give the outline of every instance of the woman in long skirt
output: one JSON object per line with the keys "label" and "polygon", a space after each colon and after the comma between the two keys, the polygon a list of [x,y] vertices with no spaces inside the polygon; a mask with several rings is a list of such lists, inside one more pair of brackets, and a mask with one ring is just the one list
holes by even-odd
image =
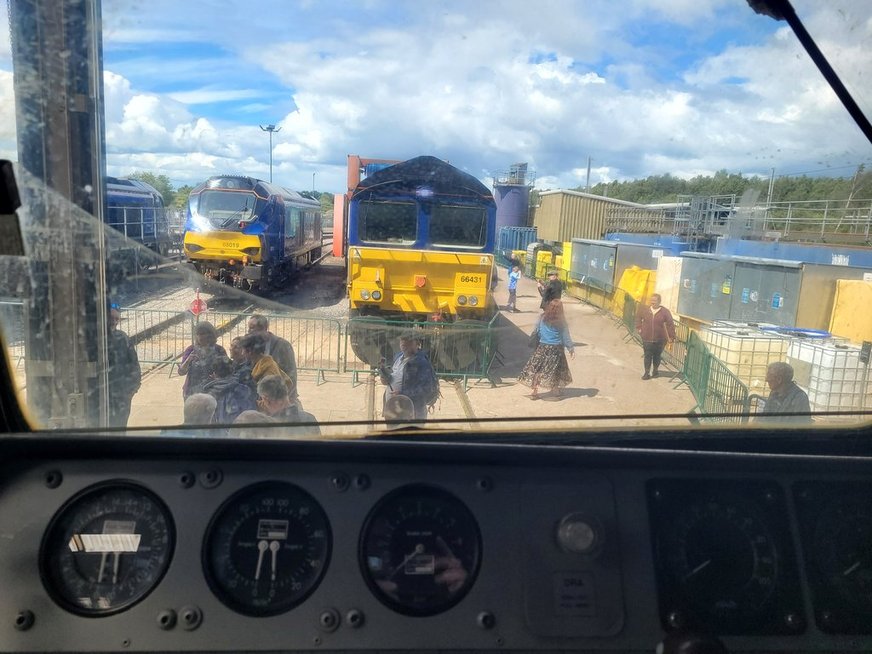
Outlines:
{"label": "woman in long skirt", "polygon": [[558,397],[562,395],[562,388],[572,382],[571,376],[564,348],[570,352],[570,358],[574,358],[574,344],[570,335],[564,313],[562,302],[558,300],[551,300],[546,306],[536,325],[535,331],[539,333],[539,343],[519,376],[519,382],[532,388],[531,400],[539,399],[538,391],[539,385],[553,390]]}

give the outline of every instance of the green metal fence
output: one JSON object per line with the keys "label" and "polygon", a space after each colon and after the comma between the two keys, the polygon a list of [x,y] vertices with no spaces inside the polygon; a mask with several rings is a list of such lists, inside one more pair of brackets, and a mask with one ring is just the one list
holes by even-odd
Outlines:
{"label": "green metal fence", "polygon": [[[747,422],[750,410],[749,389],[719,360],[711,354],[706,346],[696,334],[691,332],[687,342],[687,348],[683,372],[684,380],[688,385],[697,403],[695,410],[699,412],[702,420],[717,422]],[[714,414],[717,417],[706,417]]]}
{"label": "green metal fence", "polygon": [[[676,341],[663,351],[663,361],[677,370],[690,389],[697,403],[695,410],[701,414],[700,419],[725,422],[747,422],[752,404],[747,386],[718,359],[712,355],[696,334],[686,324],[676,323]],[[642,342],[636,329],[636,319],[640,304],[628,293],[622,289],[612,287],[594,290],[590,287],[583,285],[574,287],[573,295],[615,319],[627,330],[627,339]],[[711,414],[719,414],[716,418],[706,418]]]}

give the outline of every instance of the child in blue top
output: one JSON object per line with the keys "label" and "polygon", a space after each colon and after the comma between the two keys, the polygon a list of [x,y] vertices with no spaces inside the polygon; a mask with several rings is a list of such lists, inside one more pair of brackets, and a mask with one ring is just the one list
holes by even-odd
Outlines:
{"label": "child in blue top", "polygon": [[507,307],[514,312],[518,312],[516,305],[516,295],[518,282],[521,276],[519,265],[514,265],[508,276],[508,289],[509,295]]}

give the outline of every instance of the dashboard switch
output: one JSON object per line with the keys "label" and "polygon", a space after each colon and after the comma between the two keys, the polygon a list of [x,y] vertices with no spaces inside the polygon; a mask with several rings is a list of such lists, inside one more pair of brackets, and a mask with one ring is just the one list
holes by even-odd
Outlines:
{"label": "dashboard switch", "polygon": [[576,512],[565,516],[560,522],[557,529],[557,543],[566,552],[589,555],[597,552],[600,548],[603,541],[602,528],[597,519]]}

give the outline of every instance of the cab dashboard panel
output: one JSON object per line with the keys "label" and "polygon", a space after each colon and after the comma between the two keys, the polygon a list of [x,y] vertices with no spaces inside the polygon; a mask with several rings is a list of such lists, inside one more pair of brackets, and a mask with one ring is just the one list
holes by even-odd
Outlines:
{"label": "cab dashboard panel", "polygon": [[592,651],[649,652],[662,643],[662,651],[811,652],[872,650],[872,510],[871,460],[821,455],[759,454],[606,447],[532,447],[502,444],[347,442],[324,443],[71,437],[8,438],[0,443],[0,652],[279,651]]}

